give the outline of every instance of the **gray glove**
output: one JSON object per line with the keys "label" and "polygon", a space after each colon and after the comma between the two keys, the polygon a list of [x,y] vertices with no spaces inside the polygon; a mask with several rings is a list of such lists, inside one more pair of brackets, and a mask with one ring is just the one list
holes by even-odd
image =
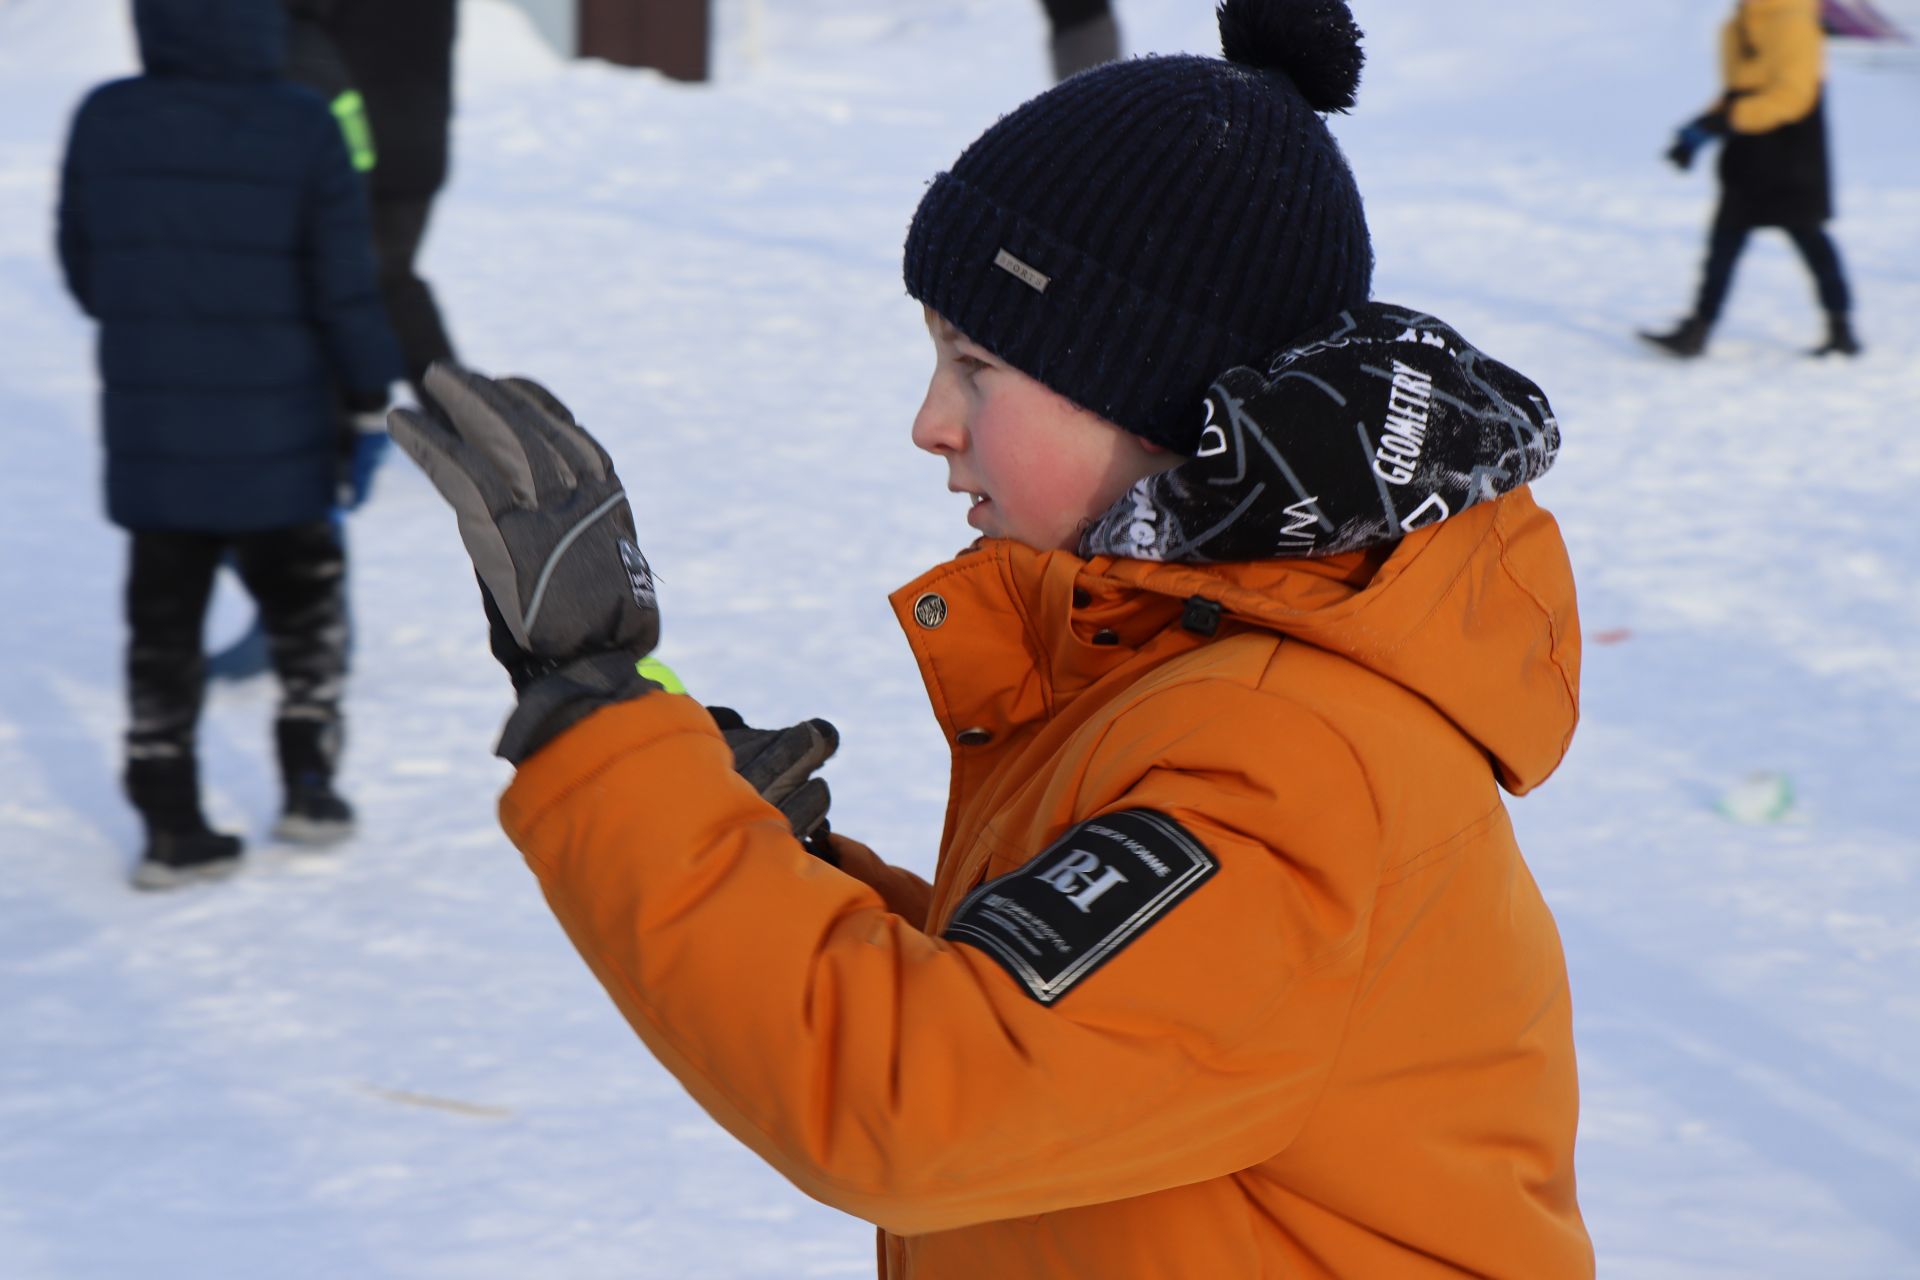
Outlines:
{"label": "gray glove", "polygon": [[455,510],[460,533],[481,582],[495,655],[507,669],[521,698],[496,751],[518,765],[562,730],[597,708],[659,688],[632,668],[658,641],[659,620],[653,575],[638,546],[632,514],[610,458],[558,400],[537,384],[516,378],[497,381],[439,361],[426,374],[425,388],[441,411],[398,409],[388,419],[393,440],[412,457]]}
{"label": "gray glove", "polygon": [[818,855],[825,846],[826,817],[831,797],[826,782],[812,776],[838,748],[838,730],[826,720],[814,719],[780,730],[759,729],[746,725],[736,711],[726,707],[707,708],[733,752],[736,771],[787,818],[793,834]]}

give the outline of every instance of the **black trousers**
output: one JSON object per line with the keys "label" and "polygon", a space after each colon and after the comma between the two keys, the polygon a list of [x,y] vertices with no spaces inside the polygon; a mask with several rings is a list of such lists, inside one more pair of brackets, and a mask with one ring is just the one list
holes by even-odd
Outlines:
{"label": "black trousers", "polygon": [[1109,0],[1042,0],[1052,31],[1056,34],[1110,13]]}
{"label": "black trousers", "polygon": [[375,245],[380,267],[380,284],[389,318],[401,346],[409,380],[418,395],[426,369],[433,361],[452,358],[452,347],[431,288],[415,271],[415,259],[427,228],[432,202],[431,196],[397,197],[374,193],[371,209]]}
{"label": "black trousers", "polygon": [[[1736,264],[1756,226],[1723,201],[1713,224],[1695,316],[1709,325],[1718,318],[1730,288]],[[1844,315],[1850,311],[1850,294],[1838,252],[1823,226],[1817,223],[1784,228],[1815,278],[1820,304],[1829,314]]]}
{"label": "black trousers", "polygon": [[217,566],[230,551],[240,578],[257,605],[268,639],[270,659],[282,686],[281,721],[313,721],[337,730],[346,669],[345,558],[331,522],[320,522],[242,535],[147,530],[132,534],[126,600],[130,637],[127,668],[131,715],[126,748],[130,760],[190,757],[204,693],[205,673],[202,633]]}

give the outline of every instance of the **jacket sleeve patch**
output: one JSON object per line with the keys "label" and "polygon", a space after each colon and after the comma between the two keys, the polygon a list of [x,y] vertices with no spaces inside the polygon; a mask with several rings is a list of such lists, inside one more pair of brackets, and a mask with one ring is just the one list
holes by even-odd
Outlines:
{"label": "jacket sleeve patch", "polygon": [[1080,823],[1027,865],[974,889],[955,913],[942,936],[978,948],[999,963],[1041,1003],[1051,1004],[1133,941],[1216,872],[1219,865],[1214,856],[1176,821],[1159,812],[1142,809],[1109,814]]}

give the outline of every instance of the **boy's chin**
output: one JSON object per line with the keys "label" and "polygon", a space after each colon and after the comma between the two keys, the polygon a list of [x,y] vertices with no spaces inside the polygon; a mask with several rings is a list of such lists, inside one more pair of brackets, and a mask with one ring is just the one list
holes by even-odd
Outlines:
{"label": "boy's chin", "polygon": [[[993,500],[989,498],[970,507],[967,513],[967,522],[981,535],[979,540],[1000,539],[1015,542],[1036,550],[1058,549],[1061,541],[1029,529],[1010,529],[1001,517],[1002,513]],[[1071,545],[1078,545],[1078,533],[1070,539]]]}

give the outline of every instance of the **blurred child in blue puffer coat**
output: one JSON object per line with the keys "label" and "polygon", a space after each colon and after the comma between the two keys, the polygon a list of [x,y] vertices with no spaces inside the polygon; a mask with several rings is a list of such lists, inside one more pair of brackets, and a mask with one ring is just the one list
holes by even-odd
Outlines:
{"label": "blurred child in blue puffer coat", "polygon": [[327,843],[351,834],[353,811],[334,789],[345,669],[344,554],[329,525],[343,471],[343,419],[379,411],[404,368],[381,303],[364,195],[334,117],[316,94],[283,81],[287,20],[280,0],[135,0],[133,10],[146,74],[97,87],[76,112],[64,165],[57,243],[68,286],[83,309],[98,321],[108,516],[132,535],[128,589],[130,718],[124,783],[148,830],[135,884],[152,889],[228,873],[239,864],[241,841],[210,829],[200,808],[194,737],[205,676],[200,634],[217,564],[230,553],[261,610],[283,692],[275,733],[286,796],[276,835],[296,842]]}

